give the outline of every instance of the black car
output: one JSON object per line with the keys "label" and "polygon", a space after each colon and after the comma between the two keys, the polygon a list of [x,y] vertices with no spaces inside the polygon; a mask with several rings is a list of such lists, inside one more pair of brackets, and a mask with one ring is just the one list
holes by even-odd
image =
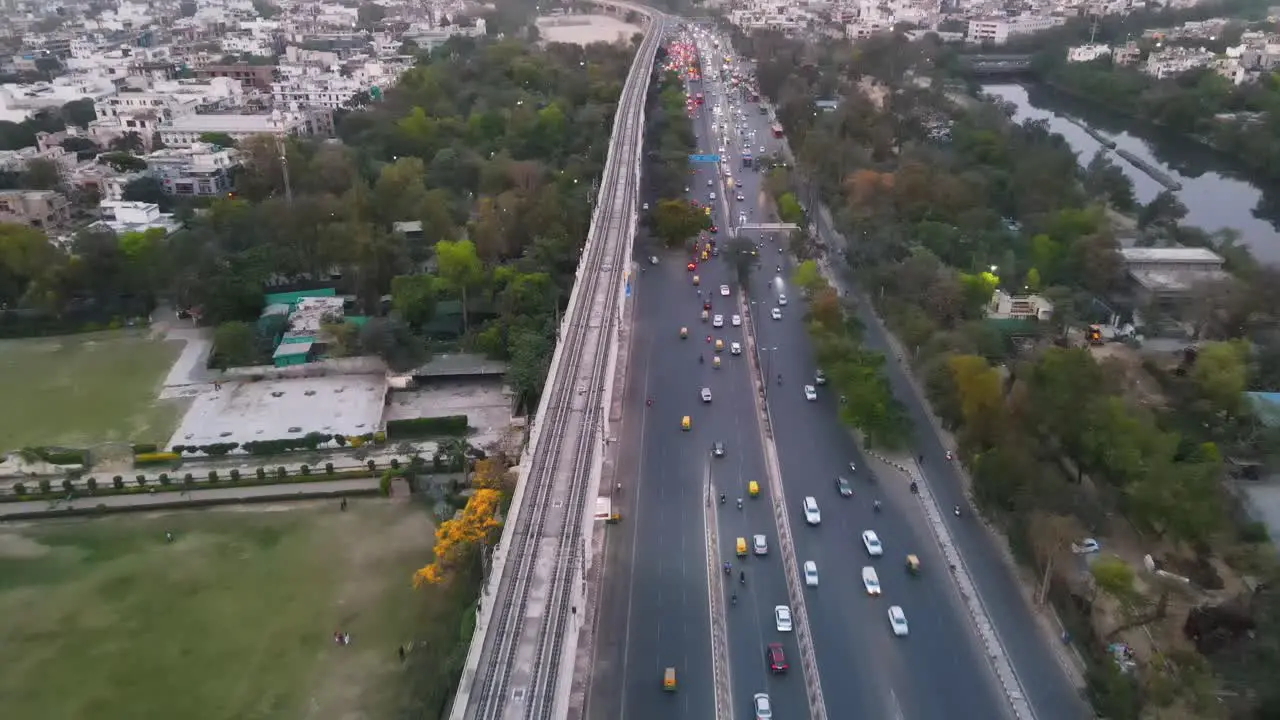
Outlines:
{"label": "black car", "polygon": [[837,476],[835,480],[839,494],[843,497],[851,497],[853,494],[853,489],[849,480],[842,476]]}
{"label": "black car", "polygon": [[724,443],[720,442],[714,442],[712,450],[712,454],[716,457],[724,457],[726,452]]}

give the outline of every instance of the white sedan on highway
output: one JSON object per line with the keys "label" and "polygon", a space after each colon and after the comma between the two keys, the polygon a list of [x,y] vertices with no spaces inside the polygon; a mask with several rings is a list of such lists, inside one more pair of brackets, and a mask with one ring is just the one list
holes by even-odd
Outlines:
{"label": "white sedan on highway", "polygon": [[742,320],[740,314],[733,314],[731,317],[731,322],[732,326],[737,327],[741,326]]}
{"label": "white sedan on highway", "polygon": [[803,565],[803,573],[806,586],[811,587],[818,587],[819,583],[818,573],[815,561],[805,561]]}
{"label": "white sedan on highway", "polygon": [[806,400],[811,401],[815,401],[817,398],[816,388],[812,385],[805,385],[803,389]]}
{"label": "white sedan on highway", "polygon": [[869,556],[883,556],[883,547],[880,540],[875,532],[871,530],[867,530],[862,533],[862,541]]}
{"label": "white sedan on highway", "polygon": [[730,346],[730,351],[732,355],[740,355],[742,351],[741,344],[738,342],[732,342]]}
{"label": "white sedan on highway", "polygon": [[713,327],[718,328],[722,328],[724,325],[724,316],[720,314],[716,314],[713,318]]}
{"label": "white sedan on highway", "polygon": [[777,605],[774,610],[776,628],[780,632],[791,632],[793,629],[793,623],[791,611],[789,607],[785,605]]}
{"label": "white sedan on highway", "polygon": [[709,388],[703,387],[701,390],[701,398],[704,403],[710,403],[712,400],[712,394]]}
{"label": "white sedan on highway", "polygon": [[888,610],[888,616],[894,636],[903,637],[908,636],[908,626],[905,614],[900,606],[893,605]]}
{"label": "white sedan on highway", "polygon": [[721,284],[719,288],[720,295],[726,297],[730,295],[730,287],[726,284]]}
{"label": "white sedan on highway", "polygon": [[881,588],[877,573],[874,567],[866,566],[862,568],[861,575],[865,589],[868,595],[877,596],[881,595]]}
{"label": "white sedan on highway", "polygon": [[782,312],[780,308],[775,307],[771,311],[771,316],[773,320],[782,320]]}
{"label": "white sedan on highway", "polygon": [[810,525],[817,525],[821,523],[821,515],[815,497],[811,496],[806,496],[803,501],[803,506],[806,522]]}

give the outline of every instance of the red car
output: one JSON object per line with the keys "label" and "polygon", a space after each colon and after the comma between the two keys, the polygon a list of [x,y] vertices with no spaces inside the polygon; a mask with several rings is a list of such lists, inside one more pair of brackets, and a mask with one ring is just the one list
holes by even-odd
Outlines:
{"label": "red car", "polygon": [[711,302],[708,300],[703,302],[703,310],[708,311],[710,311],[712,307]]}
{"label": "red car", "polygon": [[709,232],[713,233],[714,234],[718,233],[718,226],[717,226],[713,224],[709,228]]}
{"label": "red car", "polygon": [[775,674],[787,672],[789,666],[786,661],[784,652],[781,644],[777,643],[771,643],[766,646],[765,657],[771,671]]}
{"label": "red car", "polygon": [[692,262],[691,262],[686,265],[688,271],[695,271],[697,267],[696,263]]}

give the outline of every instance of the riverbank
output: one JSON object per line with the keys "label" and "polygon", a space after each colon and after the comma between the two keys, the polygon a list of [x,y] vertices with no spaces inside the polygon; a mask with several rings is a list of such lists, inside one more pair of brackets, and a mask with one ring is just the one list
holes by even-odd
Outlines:
{"label": "riverbank", "polygon": [[[1228,229],[1238,232],[1242,242],[1260,262],[1280,264],[1280,187],[1255,181],[1229,162],[1230,158],[1199,143],[1181,143],[1168,135],[1150,134],[1151,124],[1140,125],[1049,88],[1016,84],[988,84],[981,91],[1013,107],[1013,121],[1043,121],[1051,132],[1060,134],[1077,155],[1080,164],[1085,167],[1098,150],[1126,151],[1182,187],[1173,191],[1189,212],[1183,222],[1210,232]],[[1135,198],[1145,204],[1169,188],[1128,160],[1117,164],[1134,185]]]}

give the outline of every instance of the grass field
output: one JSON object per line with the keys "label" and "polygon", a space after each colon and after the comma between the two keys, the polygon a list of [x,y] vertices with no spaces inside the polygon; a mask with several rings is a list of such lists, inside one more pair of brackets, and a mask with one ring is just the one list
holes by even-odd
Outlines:
{"label": "grass field", "polygon": [[107,441],[166,442],[175,427],[181,408],[177,403],[156,401],[167,372],[182,350],[182,343],[149,340],[144,331],[115,331],[71,336],[0,341],[0,397],[4,398],[5,412],[0,414],[0,453],[33,445],[87,446]]}
{"label": "grass field", "polygon": [[[0,529],[0,691],[6,717],[111,720],[178,717],[184,720],[325,719],[396,718],[406,703],[409,681],[459,639],[459,607],[448,608],[446,590],[411,588],[411,572],[428,559],[434,536],[429,514],[418,504],[355,500],[344,513],[331,501],[118,517]],[[413,674],[399,660],[397,646],[413,642],[421,649],[411,652]],[[335,646],[331,636],[339,629],[351,635],[351,645]],[[176,541],[167,544],[164,531],[173,530]]]}

